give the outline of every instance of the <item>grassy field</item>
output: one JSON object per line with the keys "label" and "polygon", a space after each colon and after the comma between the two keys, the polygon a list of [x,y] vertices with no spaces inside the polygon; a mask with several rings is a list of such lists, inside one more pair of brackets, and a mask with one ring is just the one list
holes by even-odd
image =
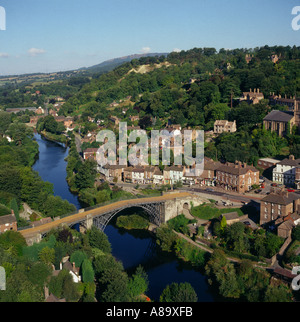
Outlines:
{"label": "grassy field", "polygon": [[218,209],[218,208],[211,204],[205,204],[200,206],[192,208],[191,212],[193,216],[194,216],[200,219],[206,220],[210,220],[216,218],[217,218],[221,215],[226,213],[237,212],[239,216],[243,216],[244,215],[243,211],[239,208],[230,208]]}

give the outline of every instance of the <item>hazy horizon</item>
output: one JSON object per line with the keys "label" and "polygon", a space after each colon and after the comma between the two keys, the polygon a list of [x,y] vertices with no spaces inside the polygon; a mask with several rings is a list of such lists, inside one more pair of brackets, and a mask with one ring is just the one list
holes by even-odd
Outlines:
{"label": "hazy horizon", "polygon": [[99,64],[107,60],[135,54],[150,53],[164,53],[195,48],[212,47],[218,49],[253,48],[267,45],[300,46],[300,32],[292,29],[292,10],[298,4],[296,0],[266,0],[262,2],[257,0],[251,2],[234,0],[166,0],[162,1],[154,0],[150,3],[146,0],[91,0],[87,2],[82,0],[54,0],[50,1],[30,0],[2,0],[0,6],[4,8],[6,13],[6,30],[0,30],[0,75],[19,75],[37,73],[47,73],[74,70]]}

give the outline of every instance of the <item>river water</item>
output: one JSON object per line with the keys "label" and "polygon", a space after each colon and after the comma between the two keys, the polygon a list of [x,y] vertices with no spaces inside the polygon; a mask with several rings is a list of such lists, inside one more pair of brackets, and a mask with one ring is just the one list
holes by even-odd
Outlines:
{"label": "river water", "polygon": [[[155,239],[148,231],[138,231],[130,232],[117,228],[114,224],[114,220],[106,227],[105,232],[112,246],[112,254],[123,263],[125,269],[130,273],[134,272],[139,263],[144,267],[148,275],[149,281],[149,289],[147,294],[153,301],[158,301],[163,289],[169,284],[173,282],[180,283],[185,282],[189,282],[193,287],[197,293],[199,302],[215,302],[213,292],[208,284],[205,276],[189,264],[177,259],[174,255],[161,252],[156,245]],[[76,195],[70,192],[66,179],[66,169],[67,163],[65,159],[68,155],[68,149],[60,144],[46,140],[36,133],[35,138],[39,145],[39,157],[32,169],[37,171],[43,180],[50,182],[54,185],[54,194],[61,197],[66,200],[75,205],[78,210],[82,207]],[[135,213],[141,211],[137,209],[129,209],[119,214],[121,215]]]}

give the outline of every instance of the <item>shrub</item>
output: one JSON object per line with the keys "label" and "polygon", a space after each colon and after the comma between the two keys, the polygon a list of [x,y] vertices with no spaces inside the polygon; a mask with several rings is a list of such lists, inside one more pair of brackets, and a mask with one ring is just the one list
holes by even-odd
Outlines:
{"label": "shrub", "polygon": [[124,228],[129,230],[134,229],[148,229],[149,225],[149,221],[142,217],[138,215],[132,215],[130,216],[121,216],[117,218],[116,225],[121,228]]}

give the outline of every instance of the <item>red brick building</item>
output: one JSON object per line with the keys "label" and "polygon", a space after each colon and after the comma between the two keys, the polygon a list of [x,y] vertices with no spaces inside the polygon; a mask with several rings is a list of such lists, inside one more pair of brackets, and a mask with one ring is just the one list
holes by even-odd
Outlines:
{"label": "red brick building", "polygon": [[279,160],[268,158],[258,159],[258,164],[257,164],[259,168],[261,168],[265,170],[276,166],[276,164],[280,162]]}
{"label": "red brick building", "polygon": [[217,174],[216,173],[218,168],[222,165],[220,162],[216,162],[213,160],[206,157],[204,159],[204,167],[203,172],[200,176],[200,183],[204,185],[210,186],[214,186],[215,184],[215,180],[217,176]]}
{"label": "red brick building", "polygon": [[252,166],[248,166],[246,163],[242,164],[241,162],[237,162],[234,164],[230,163],[222,164],[216,171],[217,182],[217,186],[221,187],[227,190],[234,191],[240,193],[244,193],[251,190],[253,185],[259,185],[259,172],[256,168]]}
{"label": "red brick building", "polygon": [[96,160],[98,148],[89,148],[87,149],[83,152],[83,156],[84,160],[88,160],[89,159],[97,161]]}
{"label": "red brick building", "polygon": [[282,191],[275,193],[271,193],[261,200],[260,217],[260,226],[270,222],[275,221],[281,218],[284,218],[290,215],[295,213],[299,213],[300,207],[300,195],[295,193],[289,193],[286,191]]}

